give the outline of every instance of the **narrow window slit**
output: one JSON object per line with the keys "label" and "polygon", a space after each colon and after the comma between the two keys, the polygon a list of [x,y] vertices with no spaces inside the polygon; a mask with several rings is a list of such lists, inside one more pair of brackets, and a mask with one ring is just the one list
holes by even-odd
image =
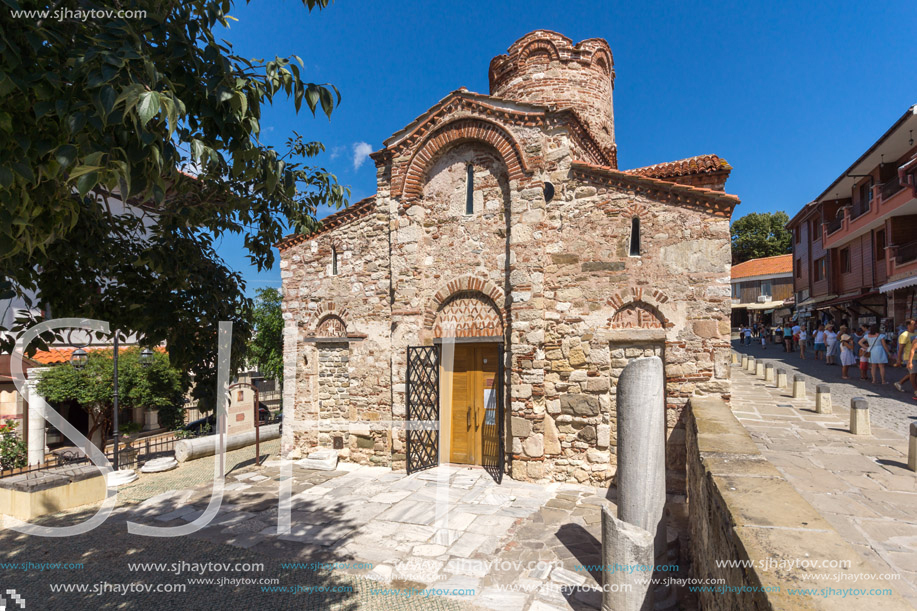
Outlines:
{"label": "narrow window slit", "polygon": [[332,268],[331,272],[334,276],[338,275],[338,255],[336,247],[332,246],[331,254],[332,256]]}
{"label": "narrow window slit", "polygon": [[632,220],[630,244],[630,256],[640,256],[641,249],[640,238],[640,219],[637,217],[633,217]]}
{"label": "narrow window slit", "polygon": [[474,211],[473,203],[474,183],[474,168],[472,164],[468,164],[466,167],[466,191],[465,214],[468,215],[472,215]]}

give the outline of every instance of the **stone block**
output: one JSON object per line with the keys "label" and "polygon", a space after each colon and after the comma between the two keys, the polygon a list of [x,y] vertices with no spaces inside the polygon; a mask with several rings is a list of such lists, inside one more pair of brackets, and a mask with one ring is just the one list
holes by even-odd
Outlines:
{"label": "stone block", "polygon": [[524,418],[513,416],[511,419],[511,434],[515,437],[519,437],[526,438],[530,436],[532,432],[532,422]]}
{"label": "stone block", "polygon": [[588,417],[600,414],[600,407],[598,398],[592,395],[580,394],[565,394],[560,396],[560,403],[561,413],[571,415]]}
{"label": "stone block", "polygon": [[832,414],[832,407],[830,391],[830,386],[826,384],[818,384],[816,387],[816,412],[822,414]]}
{"label": "stone block", "polygon": [[917,422],[911,422],[909,429],[909,439],[908,462],[908,468],[912,471],[917,472]]}
{"label": "stone block", "polygon": [[855,435],[870,435],[871,433],[868,404],[865,398],[856,397],[851,399],[850,418],[850,432]]}
{"label": "stone block", "polygon": [[[641,528],[617,519],[606,506],[602,506],[602,564],[607,567],[619,565],[627,567],[649,567],[654,565],[654,539],[651,533]],[[602,574],[603,593],[602,604],[602,611],[651,611],[654,607],[653,589],[647,573],[635,571],[618,571],[604,570]]]}
{"label": "stone block", "polygon": [[793,390],[792,397],[795,399],[806,399],[805,377],[799,374],[795,374],[793,380]]}

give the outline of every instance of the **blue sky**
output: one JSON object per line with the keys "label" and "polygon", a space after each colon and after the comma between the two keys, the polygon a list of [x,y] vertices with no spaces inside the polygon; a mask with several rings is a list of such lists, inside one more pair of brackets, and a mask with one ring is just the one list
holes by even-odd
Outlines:
{"label": "blue sky", "polygon": [[[304,60],[306,80],[334,83],[344,99],[331,118],[296,113],[286,101],[264,110],[263,140],[280,148],[293,130],[325,144],[328,151],[317,161],[352,189],[352,202],[376,192],[374,163],[354,151],[379,150],[383,141],[450,92],[462,86],[488,94],[488,62],[525,33],[538,28],[553,29],[575,40],[599,36],[609,41],[615,61],[614,115],[620,168],[624,169],[706,153],[717,153],[734,167],[726,189],[743,199],[733,218],[752,212],[783,210],[791,215],[827,187],[917,99],[913,65],[917,5],[913,2],[579,2],[556,0],[551,2],[359,1],[339,0],[327,9],[310,13],[296,0],[254,0],[249,4],[240,3],[232,14],[239,20],[223,35],[241,55],[264,58],[297,54]],[[278,267],[260,274],[250,267],[238,239],[227,237],[218,249],[231,267],[244,273],[250,293],[261,286],[280,286]]]}

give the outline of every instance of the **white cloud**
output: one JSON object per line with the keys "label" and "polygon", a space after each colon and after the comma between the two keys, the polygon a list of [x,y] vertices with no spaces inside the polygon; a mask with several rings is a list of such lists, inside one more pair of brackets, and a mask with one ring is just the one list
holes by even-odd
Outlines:
{"label": "white cloud", "polygon": [[341,156],[345,151],[346,147],[342,145],[332,147],[330,152],[330,156],[331,160],[334,160]]}
{"label": "white cloud", "polygon": [[355,170],[359,169],[363,163],[367,160],[369,155],[373,150],[370,144],[361,141],[354,144],[353,147],[353,162]]}

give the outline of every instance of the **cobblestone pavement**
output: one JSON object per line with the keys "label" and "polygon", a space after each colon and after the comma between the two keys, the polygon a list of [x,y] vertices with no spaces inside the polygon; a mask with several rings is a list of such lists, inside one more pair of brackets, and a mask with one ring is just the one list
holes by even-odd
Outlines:
{"label": "cobblestone pavement", "polygon": [[[849,409],[835,398],[835,384],[832,385],[833,414],[815,413],[814,385],[807,384],[808,396],[804,399],[793,399],[791,390],[776,388],[772,382],[766,383],[738,366],[732,366],[732,410],[755,441],[766,458],[779,469],[786,478],[879,573],[901,575],[888,581],[894,589],[917,607],[917,476],[907,469],[908,439],[897,432],[873,424],[870,435],[855,436],[849,433]],[[838,584],[839,588],[857,586],[852,582]],[[870,416],[874,411],[870,400]]]}
{"label": "cobblestone pavement", "polygon": [[[190,609],[218,608],[242,603],[244,607],[331,609],[485,609],[542,611],[601,608],[600,573],[584,567],[601,564],[601,506],[607,503],[614,511],[608,490],[568,484],[533,484],[505,478],[498,486],[483,469],[443,466],[409,476],[383,468],[341,463],[336,471],[315,471],[292,465],[291,532],[279,535],[277,524],[281,463],[276,457],[255,468],[252,447],[227,454],[227,475],[221,511],[209,526],[189,536],[162,539],[128,535],[125,524],[128,520],[162,527],[184,525],[200,516],[211,495],[213,459],[193,460],[170,472],[142,475],[136,484],[121,489],[115,514],[103,526],[84,536],[53,539],[29,537],[7,530],[0,533],[0,562],[84,562],[86,569],[62,573],[0,573],[0,581],[47,609],[100,608],[133,608],[144,601]],[[187,576],[129,571],[126,562],[265,562],[265,570],[242,576],[280,578],[279,585],[352,589],[346,593],[264,593],[261,584],[212,586],[188,583]],[[50,593],[48,587],[59,578],[62,583],[96,584],[101,583],[188,584],[188,592],[94,596],[87,593]],[[88,507],[43,518],[44,523],[84,522],[96,509]],[[337,563],[334,570],[291,569],[281,563]],[[276,454],[276,446],[262,444],[262,457]],[[421,591],[434,588],[446,596],[426,597]],[[204,577],[238,578],[239,574],[222,572]],[[399,594],[379,594],[378,589],[398,590]]]}
{"label": "cobblestone pavement", "polygon": [[[483,469],[443,466],[409,476],[382,468],[341,463],[337,472],[311,471],[294,466],[292,485],[292,528],[290,534],[277,534],[277,504],[281,462],[274,459],[260,469],[250,469],[229,478],[222,509],[214,524],[192,536],[295,562],[369,563],[373,568],[342,568],[339,574],[375,580],[392,588],[431,588],[473,591],[474,596],[460,595],[454,598],[482,609],[539,611],[600,608],[601,597],[595,575],[582,567],[600,564],[600,512],[608,491],[578,485],[560,484],[540,485],[506,479],[498,486]],[[184,491],[173,491],[150,498],[130,511],[134,520],[161,526],[180,525],[198,518],[209,498],[210,484]],[[562,591],[568,586],[583,586],[573,591]]]}
{"label": "cobblestone pavement", "polygon": [[906,393],[897,392],[892,383],[904,376],[905,368],[886,367],[887,385],[874,385],[870,382],[859,380],[859,370],[852,367],[849,373],[851,380],[841,380],[841,366],[830,366],[821,361],[814,360],[814,353],[807,352],[807,360],[802,360],[797,353],[785,353],[780,345],[769,344],[765,350],[759,344],[741,345],[737,340],[732,342],[734,350],[753,356],[757,359],[774,363],[775,367],[788,369],[790,381],[796,372],[806,376],[808,386],[814,387],[818,383],[830,383],[834,403],[849,406],[851,398],[862,397],[868,399],[872,423],[907,435],[909,424],[917,419],[917,402],[911,399],[913,391],[908,383],[905,387]]}

